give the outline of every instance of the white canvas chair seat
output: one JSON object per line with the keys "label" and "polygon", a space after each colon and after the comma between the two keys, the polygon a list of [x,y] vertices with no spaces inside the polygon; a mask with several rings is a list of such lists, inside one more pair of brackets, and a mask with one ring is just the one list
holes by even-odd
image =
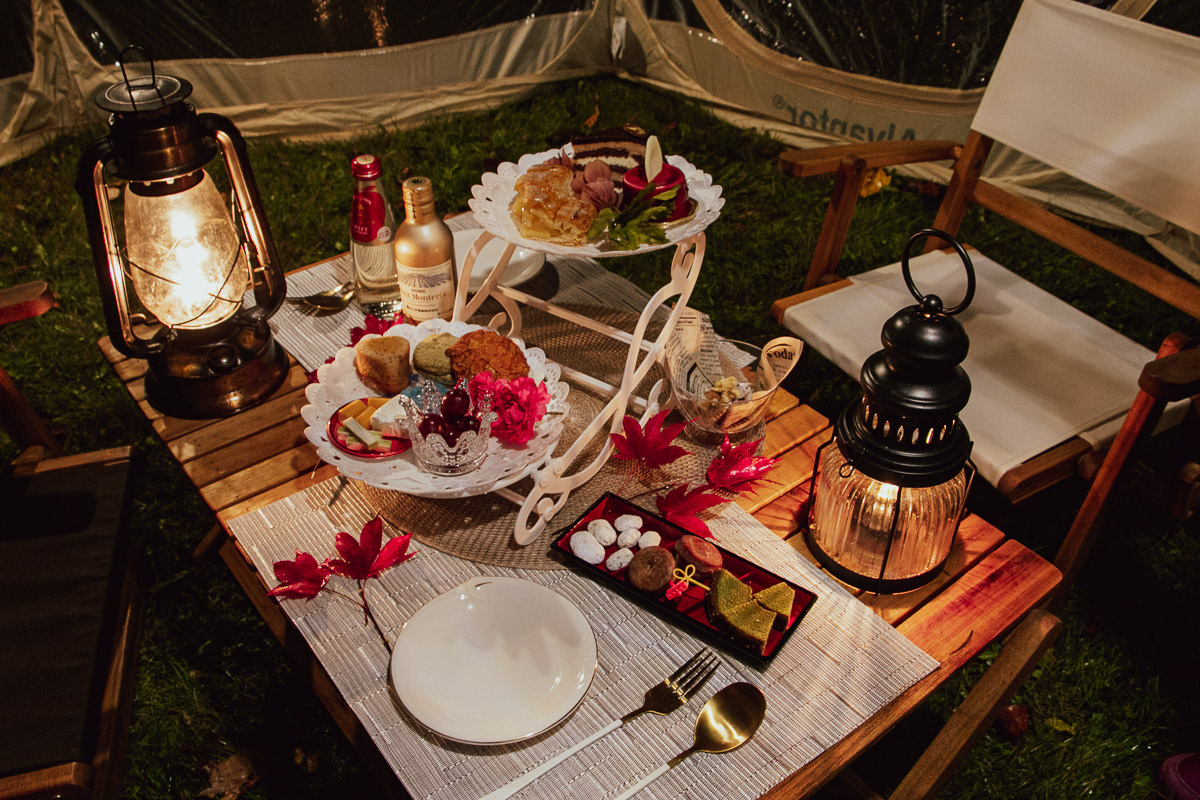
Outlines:
{"label": "white canvas chair seat", "polygon": [[[977,277],[977,291],[971,306],[957,317],[970,337],[970,349],[963,365],[972,382],[971,400],[960,415],[974,443],[972,458],[981,476],[994,485],[1010,469],[1078,434],[1097,447],[1108,445],[1137,392],[1137,379],[1145,363],[1154,358],[1154,352],[1135,343],[1017,275],[981,253],[970,250]],[[881,348],[880,332],[885,321],[903,307],[914,304],[897,263],[850,278],[852,285],[791,307],[783,316],[782,324],[856,378],[866,357]],[[966,288],[963,267],[958,255],[936,251],[910,261],[915,282],[922,292],[940,295],[948,306],[956,304]]]}
{"label": "white canvas chair seat", "polygon": [[[1199,319],[1200,287],[979,178],[993,142],[1008,146],[1194,232],[1200,231],[1200,149],[1188,140],[1200,124],[1200,40],[1068,0],[1025,0],[964,145],[956,148],[952,142],[856,144],[784,155],[784,169],[801,176],[837,170],[834,193],[802,294],[775,302],[775,318],[856,378],[866,357],[880,348],[879,333],[885,319],[912,302],[896,264],[854,277],[839,287],[830,285],[850,228],[862,176],[868,168],[955,158],[954,175],[933,226],[956,236],[969,204],[976,203],[1083,257],[1085,269],[1103,268]],[[1108,445],[1137,392],[1138,375],[1154,354],[975,251],[978,288],[972,306],[959,317],[972,343],[964,365],[974,389],[961,416],[975,443],[973,457],[981,476],[1016,500],[1063,477],[1086,447],[1080,443],[1026,463],[1077,436],[1097,448]],[[965,279],[958,257],[932,251],[913,262],[914,277],[922,292],[938,294],[951,306],[962,296]],[[1171,409],[1163,424],[1179,418],[1179,409]],[[943,245],[930,237],[927,251]]]}

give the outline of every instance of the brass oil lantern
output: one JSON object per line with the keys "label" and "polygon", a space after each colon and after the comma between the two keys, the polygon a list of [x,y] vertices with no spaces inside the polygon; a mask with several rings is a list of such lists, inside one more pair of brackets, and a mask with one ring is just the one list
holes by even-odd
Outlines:
{"label": "brass oil lantern", "polygon": [[[285,284],[243,139],[230,119],[214,114],[198,114],[186,100],[193,88],[186,79],[156,73],[150,61],[150,75],[130,78],[121,62],[123,80],[100,91],[95,102],[110,114],[108,134],[85,149],[78,166],[76,190],[82,200],[108,331],[113,345],[126,356],[147,360],[146,395],[149,404],[166,414],[190,419],[230,415],[264,400],[281,384],[288,370],[286,353],[273,341],[267,322],[285,298]],[[220,154],[232,190],[225,200],[205,168]],[[242,297],[252,289],[255,302],[245,305]],[[132,306],[131,289],[141,308]]]}

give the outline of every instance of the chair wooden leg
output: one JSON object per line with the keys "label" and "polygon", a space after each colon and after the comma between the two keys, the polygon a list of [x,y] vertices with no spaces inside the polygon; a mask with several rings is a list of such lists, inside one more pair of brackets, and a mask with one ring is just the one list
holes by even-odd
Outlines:
{"label": "chair wooden leg", "polygon": [[843,160],[837,171],[834,188],[805,282],[804,290],[808,291],[824,284],[827,278],[837,278],[836,268],[840,260],[859,197],[865,166],[864,159],[849,156]]}
{"label": "chair wooden leg", "polygon": [[63,450],[42,420],[25,399],[7,373],[0,367],[0,422],[21,448],[37,445],[45,446],[52,455],[63,455]]}
{"label": "chair wooden leg", "polygon": [[119,798],[124,762],[124,758],[130,724],[136,674],[135,668],[141,636],[141,626],[145,597],[145,583],[135,559],[129,556],[126,562],[120,605],[121,611],[101,711],[99,740],[93,766],[95,771],[92,800],[105,800]]}
{"label": "chair wooden leg", "polygon": [[1035,608],[1014,631],[996,660],[964,700],[891,796],[891,800],[915,800],[936,795],[994,719],[1002,706],[1030,674],[1041,657],[1053,642],[1061,626],[1060,619],[1043,610]]}

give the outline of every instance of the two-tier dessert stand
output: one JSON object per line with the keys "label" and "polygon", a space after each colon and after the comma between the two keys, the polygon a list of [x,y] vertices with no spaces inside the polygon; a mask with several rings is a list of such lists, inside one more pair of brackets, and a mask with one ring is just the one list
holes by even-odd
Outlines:
{"label": "two-tier dessert stand", "polygon": [[[629,347],[618,386],[561,364],[562,376],[609,398],[603,409],[559,457],[547,452],[546,460],[531,473],[533,486],[525,496],[511,488],[498,488],[494,492],[519,505],[513,540],[522,547],[535,540],[565,503],[571,493],[596,475],[608,460],[614,448],[607,434],[619,432],[628,409],[640,410],[642,424],[661,409],[669,392],[664,380],[657,380],[644,402],[633,395],[636,388],[658,362],[690,298],[704,258],[706,240],[704,231],[717,217],[723,204],[720,187],[712,183],[711,177],[678,156],[670,156],[667,161],[684,171],[690,197],[696,204],[695,214],[666,231],[668,241],[626,252],[606,250],[599,246],[569,247],[525,239],[519,233],[508,211],[515,194],[515,180],[530,167],[557,155],[557,151],[526,155],[515,164],[505,163],[474,187],[470,205],[483,229],[461,263],[453,320],[466,321],[491,296],[504,310],[489,322],[489,327],[510,326],[502,333],[518,338],[522,328],[521,303],[613,339]],[[675,250],[669,281],[651,296],[631,334],[499,283],[504,271],[517,246],[552,254],[601,258],[639,253],[673,246]],[[469,276],[482,248],[495,237],[508,243],[476,293],[469,298]],[[676,299],[659,334],[651,341],[645,337],[652,318],[662,305]],[[568,473],[598,435],[604,438],[598,454],[589,462]]]}

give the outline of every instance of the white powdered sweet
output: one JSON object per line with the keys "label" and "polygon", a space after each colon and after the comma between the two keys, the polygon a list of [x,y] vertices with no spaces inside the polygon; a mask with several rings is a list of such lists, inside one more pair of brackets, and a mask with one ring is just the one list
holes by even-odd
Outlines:
{"label": "white powdered sweet", "polygon": [[611,572],[615,572],[627,568],[633,557],[633,551],[628,548],[621,548],[610,555],[605,563],[605,567]]}
{"label": "white powdered sweet", "polygon": [[625,548],[631,548],[637,545],[643,532],[636,528],[621,530],[616,540],[618,547]]}
{"label": "white powdered sweet", "polygon": [[617,532],[607,520],[603,519],[595,519],[588,523],[587,530],[592,533],[595,538],[602,546],[606,547],[613,544],[617,539]]}
{"label": "white powdered sweet", "polygon": [[661,542],[661,537],[659,533],[654,531],[644,531],[641,535],[637,543],[639,549],[655,546],[659,546]]}
{"label": "white powdered sweet", "polygon": [[614,526],[618,532],[633,529],[641,529],[643,522],[640,516],[630,514],[620,515],[615,521]]}
{"label": "white powdered sweet", "polygon": [[594,565],[600,564],[605,558],[605,549],[591,532],[584,530],[574,532],[570,540],[570,548],[575,555],[587,563]]}

